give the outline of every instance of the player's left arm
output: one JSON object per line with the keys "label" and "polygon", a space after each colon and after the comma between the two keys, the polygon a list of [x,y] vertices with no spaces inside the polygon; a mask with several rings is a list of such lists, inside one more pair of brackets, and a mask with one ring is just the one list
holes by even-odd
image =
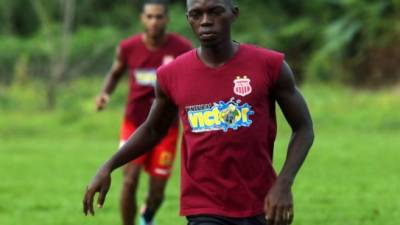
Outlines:
{"label": "player's left arm", "polygon": [[282,169],[275,183],[269,192],[265,200],[265,209],[267,218],[271,224],[291,224],[293,217],[293,201],[291,188],[297,173],[302,165],[313,142],[314,136],[312,121],[306,102],[296,86],[293,74],[287,63],[283,62],[280,75],[274,87],[273,93],[286,119],[292,130],[292,135],[288,147],[287,156]]}

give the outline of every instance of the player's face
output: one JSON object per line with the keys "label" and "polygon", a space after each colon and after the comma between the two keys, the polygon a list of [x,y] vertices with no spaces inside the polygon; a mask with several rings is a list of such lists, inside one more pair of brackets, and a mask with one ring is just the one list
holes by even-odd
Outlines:
{"label": "player's face", "polygon": [[187,0],[187,18],[194,32],[200,41],[203,46],[213,46],[217,45],[222,42],[226,41],[230,41],[231,25],[238,16],[238,9],[230,5],[224,0]]}
{"label": "player's face", "polygon": [[141,20],[143,24],[145,31],[150,37],[154,38],[161,37],[165,32],[166,27],[168,22],[168,17],[164,6],[160,4],[146,4],[144,7],[143,12],[141,16]]}

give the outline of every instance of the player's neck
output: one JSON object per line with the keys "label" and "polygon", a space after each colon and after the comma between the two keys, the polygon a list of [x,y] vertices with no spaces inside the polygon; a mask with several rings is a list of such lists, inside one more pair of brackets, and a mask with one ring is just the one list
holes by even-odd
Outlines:
{"label": "player's neck", "polygon": [[230,59],[234,56],[239,49],[239,43],[230,40],[225,42],[224,42],[214,46],[201,46],[198,50],[198,54],[199,58],[203,61],[203,63],[210,67],[215,68],[219,67],[223,65]]}
{"label": "player's neck", "polygon": [[142,37],[143,42],[148,49],[151,50],[156,50],[163,46],[167,41],[167,35],[168,34],[164,33],[162,35],[154,37],[149,36],[148,34],[144,33]]}

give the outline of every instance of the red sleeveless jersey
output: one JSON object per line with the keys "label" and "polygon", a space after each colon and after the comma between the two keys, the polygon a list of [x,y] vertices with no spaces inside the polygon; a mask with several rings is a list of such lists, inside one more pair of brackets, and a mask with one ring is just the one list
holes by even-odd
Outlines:
{"label": "red sleeveless jersey", "polygon": [[279,76],[284,58],[283,54],[251,45],[241,44],[237,53],[227,62],[219,68],[209,68],[199,59],[195,49],[179,57],[169,65],[163,66],[157,72],[157,81],[162,89],[179,108],[179,114],[184,127],[183,143],[181,161],[181,215],[192,215],[207,214],[231,217],[245,217],[263,214],[264,199],[276,178],[272,163],[273,148],[276,135],[275,99],[271,91]]}
{"label": "red sleeveless jersey", "polygon": [[124,40],[120,44],[120,60],[127,65],[129,73],[129,91],[125,113],[125,120],[131,121],[136,126],[140,126],[145,120],[150,110],[151,105],[154,98],[154,86],[156,82],[156,69],[161,65],[169,63],[182,53],[189,51],[192,47],[189,41],[182,37],[176,34],[168,34],[166,43],[157,50],[149,50],[145,45],[142,39],[143,35],[139,34]]}

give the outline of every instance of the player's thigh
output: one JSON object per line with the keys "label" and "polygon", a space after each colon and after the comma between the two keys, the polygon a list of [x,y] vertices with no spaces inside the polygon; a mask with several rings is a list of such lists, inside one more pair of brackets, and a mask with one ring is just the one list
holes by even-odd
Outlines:
{"label": "player's thigh", "polygon": [[[135,125],[131,122],[129,120],[125,119],[122,124],[121,128],[120,139],[119,148],[121,148],[128,140],[130,136],[134,133],[136,129]],[[126,174],[130,174],[135,175],[135,166],[131,166],[132,163],[139,167],[140,167],[146,163],[148,156],[148,154],[144,154],[133,160],[125,166],[124,172],[125,170]]]}
{"label": "player's thigh", "polygon": [[177,136],[177,132],[171,131],[168,134],[151,152],[146,163],[146,170],[150,175],[154,177],[158,177],[162,179],[167,179],[170,177],[175,159],[176,151]]}

